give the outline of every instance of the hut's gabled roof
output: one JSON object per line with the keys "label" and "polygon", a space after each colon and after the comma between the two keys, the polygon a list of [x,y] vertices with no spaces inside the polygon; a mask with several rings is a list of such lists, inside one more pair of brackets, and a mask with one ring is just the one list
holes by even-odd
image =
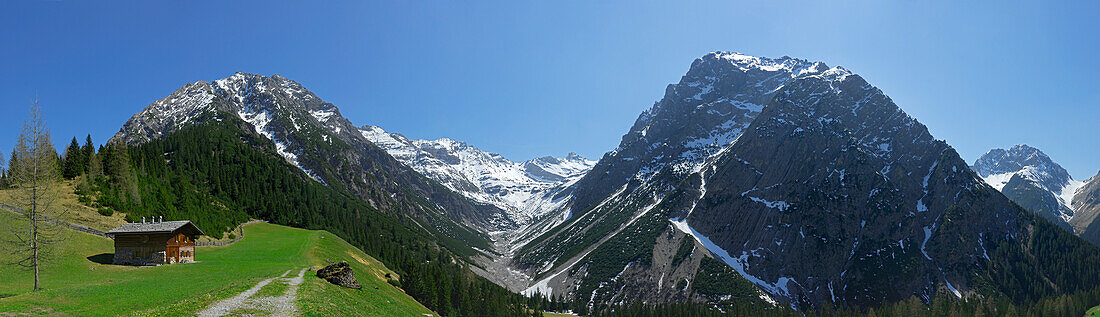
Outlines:
{"label": "hut's gabled roof", "polygon": [[147,233],[167,233],[174,232],[181,229],[197,235],[205,235],[199,228],[189,221],[164,221],[162,222],[138,223],[128,223],[107,232],[107,234],[124,234]]}

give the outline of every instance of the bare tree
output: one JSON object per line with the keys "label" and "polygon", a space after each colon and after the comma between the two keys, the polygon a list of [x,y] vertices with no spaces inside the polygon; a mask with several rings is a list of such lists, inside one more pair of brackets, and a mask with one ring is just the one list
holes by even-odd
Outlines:
{"label": "bare tree", "polygon": [[34,291],[40,290],[40,267],[47,259],[51,259],[58,242],[63,241],[66,233],[56,220],[64,215],[52,206],[56,198],[56,187],[59,181],[59,170],[57,153],[50,139],[50,134],[40,113],[37,100],[31,106],[30,116],[24,124],[13,153],[9,168],[12,182],[16,189],[13,194],[20,222],[5,243],[15,260],[11,263],[34,271]]}
{"label": "bare tree", "polygon": [[5,184],[6,177],[7,174],[4,168],[4,162],[5,164],[4,156],[2,151],[0,151],[0,189],[4,189],[6,185]]}

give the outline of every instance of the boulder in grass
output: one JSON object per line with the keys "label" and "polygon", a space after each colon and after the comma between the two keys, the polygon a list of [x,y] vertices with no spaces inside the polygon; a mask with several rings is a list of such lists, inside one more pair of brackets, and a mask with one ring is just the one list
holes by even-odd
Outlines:
{"label": "boulder in grass", "polygon": [[329,265],[318,270],[316,276],[324,279],[333,284],[354,289],[360,289],[362,288],[355,277],[352,269],[346,261],[341,261],[341,262]]}

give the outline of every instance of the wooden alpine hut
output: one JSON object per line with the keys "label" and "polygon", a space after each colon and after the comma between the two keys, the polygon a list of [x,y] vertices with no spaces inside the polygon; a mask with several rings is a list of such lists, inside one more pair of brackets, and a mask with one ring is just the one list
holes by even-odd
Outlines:
{"label": "wooden alpine hut", "polygon": [[158,221],[146,222],[144,216],[141,223],[128,223],[107,232],[114,240],[115,251],[113,259],[113,264],[126,265],[157,265],[195,262],[195,241],[197,237],[205,234],[199,228],[189,221],[163,221],[163,217]]}

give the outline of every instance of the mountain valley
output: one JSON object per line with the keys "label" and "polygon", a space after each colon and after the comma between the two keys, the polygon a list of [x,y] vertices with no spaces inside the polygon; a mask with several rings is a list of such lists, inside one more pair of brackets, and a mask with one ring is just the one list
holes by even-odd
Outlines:
{"label": "mountain valley", "polygon": [[[222,80],[192,82],[136,113],[92,159],[107,167],[99,174],[76,179],[77,193],[88,206],[121,212],[131,221],[148,215],[191,220],[217,237],[251,218],[334,233],[403,276],[401,289],[429,309],[446,315],[492,311],[499,313],[549,305],[583,314],[607,312],[636,303],[693,303],[720,310],[785,313],[949,301],[963,305],[976,298],[1029,304],[1065,294],[1090,294],[1100,282],[1100,270],[1066,274],[1064,267],[1087,267],[1100,261],[1100,226],[1093,223],[1100,211],[1100,176],[1079,182],[1039,150],[1021,144],[1008,150],[994,149],[969,166],[948,143],[934,138],[924,125],[904,112],[885,93],[847,69],[790,57],[768,58],[716,51],[693,61],[687,73],[636,119],[617,147],[594,162],[576,154],[514,161],[455,139],[415,140],[377,126],[352,124],[340,111],[296,82],[283,77],[238,73]],[[473,291],[495,304],[475,309],[460,294]],[[1068,252],[1039,253],[1050,248]]]}

